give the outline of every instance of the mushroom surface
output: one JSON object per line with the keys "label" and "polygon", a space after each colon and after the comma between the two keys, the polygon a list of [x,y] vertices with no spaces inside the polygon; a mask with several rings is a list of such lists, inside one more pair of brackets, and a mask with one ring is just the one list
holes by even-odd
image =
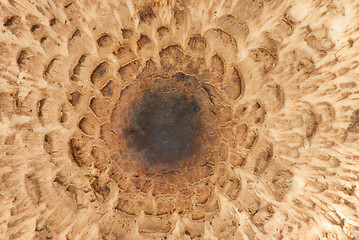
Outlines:
{"label": "mushroom surface", "polygon": [[25,0],[1,0],[0,8],[0,239],[300,239],[359,239],[359,67],[359,3],[354,0],[176,0],[61,0],[55,1]]}

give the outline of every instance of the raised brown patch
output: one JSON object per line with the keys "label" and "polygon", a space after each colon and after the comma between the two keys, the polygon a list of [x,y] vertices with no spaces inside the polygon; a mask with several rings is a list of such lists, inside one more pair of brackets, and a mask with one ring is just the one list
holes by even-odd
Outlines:
{"label": "raised brown patch", "polygon": [[127,60],[128,59],[130,59],[134,57],[134,54],[131,48],[130,47],[125,45],[126,46],[122,46],[119,48],[114,52],[113,53],[116,57]]}
{"label": "raised brown patch", "polygon": [[121,29],[123,38],[126,39],[128,39],[132,37],[133,35],[133,31],[130,29]]}
{"label": "raised brown patch", "polygon": [[159,34],[160,39],[164,37],[164,36],[170,32],[170,30],[166,27],[163,26],[157,29],[158,36]]}
{"label": "raised brown patch", "polygon": [[105,61],[101,63],[100,63],[94,70],[91,75],[91,81],[93,84],[97,83],[100,78],[105,75],[109,68],[109,63]]}
{"label": "raised brown patch", "polygon": [[184,55],[183,53],[177,45],[172,45],[160,51],[159,55],[160,55],[161,60],[161,64],[164,69],[169,69],[173,67],[173,66],[177,64],[181,64],[184,60]]}
{"label": "raised brown patch", "polygon": [[228,76],[227,83],[227,84],[224,89],[229,97],[234,100],[238,99],[241,95],[243,90],[243,82],[237,69],[235,68],[233,68],[230,76]]}
{"label": "raised brown patch", "polygon": [[21,18],[18,16],[12,16],[8,18],[7,18],[4,23],[3,26],[5,27],[14,34],[18,34],[21,28],[22,24]]}
{"label": "raised brown patch", "polygon": [[151,21],[156,18],[156,16],[153,10],[150,6],[147,6],[144,10],[140,10],[139,13],[141,22],[149,23],[153,22]]}
{"label": "raised brown patch", "polygon": [[94,166],[99,169],[102,170],[106,168],[108,163],[106,160],[106,153],[98,147],[97,146],[93,146],[95,147],[92,147],[91,154],[92,156],[95,160]]}
{"label": "raised brown patch", "polygon": [[141,35],[139,40],[137,42],[137,49],[140,50],[146,45],[150,43],[151,43],[150,37],[149,39],[147,36],[143,35]]}
{"label": "raised brown patch", "polygon": [[153,196],[162,195],[170,195],[174,194],[175,190],[174,188],[169,185],[165,183],[157,183],[152,186],[152,194]]}
{"label": "raised brown patch", "polygon": [[107,34],[105,34],[101,36],[97,41],[98,46],[102,48],[104,48],[110,46],[112,43],[113,42],[111,37]]}
{"label": "raised brown patch", "polygon": [[265,48],[258,48],[253,50],[252,49],[252,53],[254,61],[262,63],[262,67],[265,74],[266,73],[272,70],[274,67],[277,61],[277,56],[275,55],[267,49]]}
{"label": "raised brown patch", "polygon": [[80,120],[79,125],[79,127],[85,134],[90,135],[94,135],[95,133],[95,128],[94,124],[93,124],[85,117],[84,117]]}
{"label": "raised brown patch", "polygon": [[350,119],[351,122],[348,128],[349,133],[350,132],[353,132],[358,133],[359,131],[359,109],[354,111],[353,111],[352,115]]}
{"label": "raised brown patch", "polygon": [[24,49],[19,52],[17,59],[17,63],[19,67],[21,70],[27,67],[31,62],[33,55],[31,51],[27,49]]}
{"label": "raised brown patch", "polygon": [[78,76],[80,73],[81,68],[84,67],[83,64],[84,63],[86,59],[86,55],[82,55],[78,61],[78,62],[74,68],[73,71],[73,73],[70,78],[74,81],[78,81],[79,80],[79,76]]}
{"label": "raised brown patch", "polygon": [[105,102],[101,100],[98,98],[92,98],[90,101],[90,107],[94,114],[99,118],[105,117],[106,113],[106,106]]}
{"label": "raised brown patch", "polygon": [[195,51],[204,51],[206,48],[207,44],[204,38],[200,36],[194,36],[189,39],[188,44],[191,49]]}
{"label": "raised brown patch", "polygon": [[114,89],[116,84],[115,85],[114,81],[110,80],[101,90],[102,93],[104,97],[112,97],[114,93]]}
{"label": "raised brown patch", "polygon": [[140,67],[140,62],[139,60],[135,60],[125,65],[118,70],[118,72],[120,75],[122,79],[127,79],[135,75],[138,71]]}
{"label": "raised brown patch", "polygon": [[135,204],[133,200],[127,199],[119,198],[118,203],[117,201],[116,209],[121,211],[122,212],[130,215],[134,215],[136,212],[136,208]]}
{"label": "raised brown patch", "polygon": [[70,94],[69,102],[71,103],[71,105],[75,106],[79,103],[80,99],[81,95],[82,96],[80,92],[76,91]]}
{"label": "raised brown patch", "polygon": [[102,139],[109,149],[114,149],[116,148],[118,143],[117,142],[115,134],[111,131],[110,124],[106,123],[102,125],[101,124],[100,132],[101,136],[99,137]]}
{"label": "raised brown patch", "polygon": [[90,166],[91,164],[91,163],[86,157],[85,143],[84,142],[74,138],[73,138],[69,140],[70,152],[72,158],[80,167],[83,166]]}
{"label": "raised brown patch", "polygon": [[211,65],[213,70],[216,74],[223,75],[224,73],[224,62],[221,57],[217,54],[215,54],[211,59]]}

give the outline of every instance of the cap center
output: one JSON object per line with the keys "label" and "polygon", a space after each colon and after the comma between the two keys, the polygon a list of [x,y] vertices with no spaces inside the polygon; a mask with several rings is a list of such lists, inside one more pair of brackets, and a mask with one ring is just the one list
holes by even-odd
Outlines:
{"label": "cap center", "polygon": [[129,137],[127,142],[127,146],[133,148],[143,156],[150,165],[165,164],[171,164],[184,160],[194,152],[196,148],[196,144],[199,133],[199,114],[200,108],[197,103],[185,94],[173,91],[163,92],[160,91],[156,92],[145,92],[134,108],[133,114],[129,122]]}

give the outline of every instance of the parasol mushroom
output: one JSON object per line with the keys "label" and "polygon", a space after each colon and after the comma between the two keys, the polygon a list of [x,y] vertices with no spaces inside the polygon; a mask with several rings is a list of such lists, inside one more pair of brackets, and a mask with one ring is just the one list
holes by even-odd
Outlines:
{"label": "parasol mushroom", "polygon": [[223,1],[159,0],[53,1],[5,0],[0,5],[0,239],[307,239],[359,239],[358,193],[359,145],[358,33],[359,5],[353,0],[307,0],[287,1],[255,0]]}

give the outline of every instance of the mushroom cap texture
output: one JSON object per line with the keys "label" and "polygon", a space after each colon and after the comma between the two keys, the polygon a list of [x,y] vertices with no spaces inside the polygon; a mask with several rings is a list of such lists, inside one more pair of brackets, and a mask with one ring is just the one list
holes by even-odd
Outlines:
{"label": "mushroom cap texture", "polygon": [[60,0],[56,1],[24,0],[1,0],[0,8],[0,239],[292,239],[359,239],[359,89],[358,85],[359,69],[359,3],[354,0],[176,0]]}

